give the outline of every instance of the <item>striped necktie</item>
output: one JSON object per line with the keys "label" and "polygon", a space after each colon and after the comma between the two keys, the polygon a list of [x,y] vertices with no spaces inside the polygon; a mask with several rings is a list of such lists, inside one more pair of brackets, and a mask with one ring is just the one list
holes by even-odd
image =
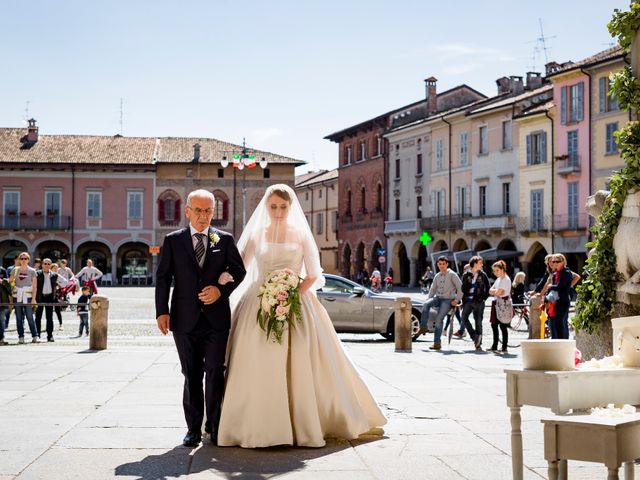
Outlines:
{"label": "striped necktie", "polygon": [[201,233],[197,233],[193,235],[197,238],[197,242],[195,248],[195,254],[198,263],[202,268],[205,251],[205,243],[204,245],[205,234]]}

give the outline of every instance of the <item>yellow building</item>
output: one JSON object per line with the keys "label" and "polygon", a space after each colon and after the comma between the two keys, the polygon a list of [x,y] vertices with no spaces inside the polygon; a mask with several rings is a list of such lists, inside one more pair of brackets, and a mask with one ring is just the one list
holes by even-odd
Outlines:
{"label": "yellow building", "polygon": [[620,109],[617,101],[609,95],[609,76],[619,71],[625,66],[624,55],[618,51],[618,54],[584,69],[590,78],[591,98],[591,150],[590,195],[601,189],[607,189],[608,180],[612,172],[620,169],[625,165],[620,155],[612,133],[624,127],[629,120],[629,112]]}
{"label": "yellow building", "polygon": [[527,274],[527,282],[541,277],[544,273],[544,257],[553,251],[552,217],[553,213],[553,129],[554,113],[553,100],[544,104],[535,106],[514,117],[521,147],[518,152],[519,160],[519,196],[517,208],[517,226],[519,234],[518,248],[525,253],[521,261],[522,268]]}
{"label": "yellow building", "polygon": [[338,169],[320,171],[296,176],[295,190],[313,234],[320,254],[321,266],[326,273],[339,274],[338,242],[337,234],[338,190]]}

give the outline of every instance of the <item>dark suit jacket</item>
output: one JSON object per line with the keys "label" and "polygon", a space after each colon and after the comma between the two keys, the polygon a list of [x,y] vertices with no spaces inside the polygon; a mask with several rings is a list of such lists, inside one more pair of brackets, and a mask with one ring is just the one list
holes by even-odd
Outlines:
{"label": "dark suit jacket", "polygon": [[[558,279],[558,283],[550,285],[548,290],[550,291],[554,290],[558,292],[559,296],[558,303],[569,304],[571,299],[571,284],[573,277],[571,270],[566,266],[562,271],[561,269]],[[551,278],[555,278],[555,273],[553,273]]]}
{"label": "dark suit jacket", "polygon": [[[36,298],[36,302],[43,302],[43,294],[44,274],[43,270],[37,270],[37,285]],[[50,271],[50,279],[53,297],[56,298],[57,280],[58,275]]]}
{"label": "dark suit jacket", "polygon": [[[208,235],[206,239],[205,258],[202,269],[198,264],[196,259],[189,227],[185,227],[166,236],[161,251],[156,276],[155,303],[156,307],[156,317],[163,314],[170,314],[170,330],[177,332],[189,333],[194,329],[202,312],[212,328],[223,330],[230,328],[230,314],[229,297],[232,292],[243,280],[246,272],[243,263],[232,236],[227,233],[210,227],[208,232],[217,234],[221,240],[213,247]],[[215,286],[221,291],[221,297],[211,305],[205,305],[198,299],[198,295],[205,286]],[[219,277],[225,270],[234,277],[234,281],[221,286],[217,282]],[[171,299],[171,308],[169,308],[169,298],[172,282],[174,287]]]}

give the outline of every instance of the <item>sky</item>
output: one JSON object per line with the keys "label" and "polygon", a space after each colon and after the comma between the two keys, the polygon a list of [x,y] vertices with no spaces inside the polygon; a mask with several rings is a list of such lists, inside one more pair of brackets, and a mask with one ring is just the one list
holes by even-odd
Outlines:
{"label": "sky", "polygon": [[[614,45],[606,26],[615,8],[628,10],[629,0],[539,0],[535,2],[458,0],[436,2],[429,0],[326,0],[311,2],[296,0],[105,0],[98,2],[74,0],[4,1],[0,21],[0,127],[24,127],[27,116],[36,118],[41,134],[209,137],[240,144],[245,137],[247,146],[307,161],[296,173],[338,167],[338,147],[324,136],[424,98],[424,78],[436,76],[438,92],[465,83],[488,96],[496,95],[496,78],[544,70],[545,61],[576,61]],[[541,22],[547,51],[541,47]]]}

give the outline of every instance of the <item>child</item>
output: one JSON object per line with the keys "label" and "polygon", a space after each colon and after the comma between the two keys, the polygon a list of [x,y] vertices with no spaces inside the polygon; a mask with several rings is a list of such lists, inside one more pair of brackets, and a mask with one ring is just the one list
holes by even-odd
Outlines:
{"label": "child", "polygon": [[90,335],[89,334],[89,314],[88,307],[89,301],[92,295],[90,293],[90,286],[83,286],[81,291],[82,293],[77,302],[77,313],[80,317],[79,334],[81,338],[83,331],[83,327],[87,328],[86,329],[86,336]]}

